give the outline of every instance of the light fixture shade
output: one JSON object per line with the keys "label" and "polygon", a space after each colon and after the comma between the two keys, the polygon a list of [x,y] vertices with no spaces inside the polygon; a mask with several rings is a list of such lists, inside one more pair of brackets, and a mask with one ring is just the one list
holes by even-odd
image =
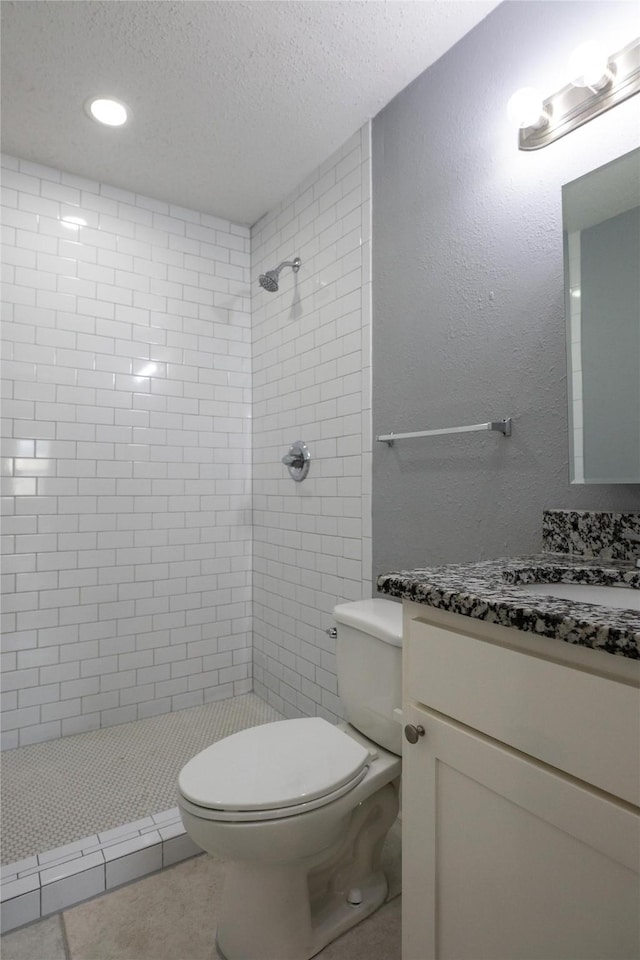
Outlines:
{"label": "light fixture shade", "polygon": [[532,87],[525,87],[517,90],[508,101],[507,110],[510,121],[520,128],[531,128],[538,129],[548,123],[548,118],[544,110],[543,99],[539,91]]}
{"label": "light fixture shade", "polygon": [[120,126],[127,122],[129,115],[129,111],[125,104],[112,98],[95,98],[87,102],[87,111],[89,115],[93,119],[100,123],[110,126]]}
{"label": "light fixture shade", "polygon": [[568,64],[570,81],[574,86],[583,87],[588,87],[594,90],[601,90],[610,83],[612,75],[608,66],[608,57],[603,48],[595,41],[588,41],[579,45],[571,54]]}

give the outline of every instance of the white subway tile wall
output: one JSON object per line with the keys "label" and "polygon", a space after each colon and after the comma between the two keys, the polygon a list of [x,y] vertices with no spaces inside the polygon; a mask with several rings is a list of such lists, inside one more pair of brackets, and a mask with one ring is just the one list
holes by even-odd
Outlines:
{"label": "white subway tile wall", "polygon": [[250,691],[251,514],[250,445],[251,386],[250,243],[246,227],[10,157],[3,157],[3,451],[3,747],[14,747],[191,706]]}
{"label": "white subway tile wall", "polygon": [[[14,158],[3,156],[3,627],[3,747],[14,747],[154,715],[251,690],[251,540],[254,532],[254,666],[256,691],[285,715],[339,716],[334,643],[326,633],[335,603],[371,595],[371,273],[370,125],[366,126],[250,231],[245,227]],[[313,460],[308,480],[294,485],[279,460],[296,438],[309,443]],[[275,296],[258,288],[254,275],[298,254],[304,262],[298,275],[285,271]],[[251,523],[251,432],[253,384],[253,529]]]}
{"label": "white subway tile wall", "polygon": [[[273,211],[258,222],[251,231],[253,371],[254,636],[254,690],[287,717],[316,714],[332,721],[341,715],[336,676],[335,643],[325,631],[333,625],[332,610],[336,603],[371,596],[371,273],[370,269],[371,209],[370,125],[366,125]],[[312,456],[310,473],[302,483],[293,482],[280,460],[295,439],[307,442]],[[271,294],[257,286],[257,275],[296,255],[303,260],[298,274],[283,269],[278,293]]]}

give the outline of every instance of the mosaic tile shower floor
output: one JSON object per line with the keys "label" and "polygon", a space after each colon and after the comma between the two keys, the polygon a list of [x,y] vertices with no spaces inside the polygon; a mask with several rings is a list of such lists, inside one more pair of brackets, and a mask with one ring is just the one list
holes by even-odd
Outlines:
{"label": "mosaic tile shower floor", "polygon": [[176,777],[181,767],[188,759],[211,743],[242,729],[282,718],[275,710],[253,693],[160,716],[7,751],[2,754],[1,803],[2,864],[10,863],[176,806]]}

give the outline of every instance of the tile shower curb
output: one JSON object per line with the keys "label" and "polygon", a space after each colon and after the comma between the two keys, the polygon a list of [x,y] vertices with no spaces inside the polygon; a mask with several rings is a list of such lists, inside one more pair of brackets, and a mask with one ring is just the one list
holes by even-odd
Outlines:
{"label": "tile shower curb", "polygon": [[63,910],[126,883],[158,871],[203,852],[187,835],[179,815],[178,807],[170,809],[4,866],[0,870],[1,930],[3,934],[53,913]]}

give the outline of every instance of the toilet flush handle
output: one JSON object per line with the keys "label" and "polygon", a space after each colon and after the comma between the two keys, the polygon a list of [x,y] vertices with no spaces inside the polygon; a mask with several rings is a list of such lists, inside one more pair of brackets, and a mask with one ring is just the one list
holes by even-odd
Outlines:
{"label": "toilet flush handle", "polygon": [[337,638],[337,629],[334,625],[334,627],[328,628],[324,631],[330,638],[335,639]]}

